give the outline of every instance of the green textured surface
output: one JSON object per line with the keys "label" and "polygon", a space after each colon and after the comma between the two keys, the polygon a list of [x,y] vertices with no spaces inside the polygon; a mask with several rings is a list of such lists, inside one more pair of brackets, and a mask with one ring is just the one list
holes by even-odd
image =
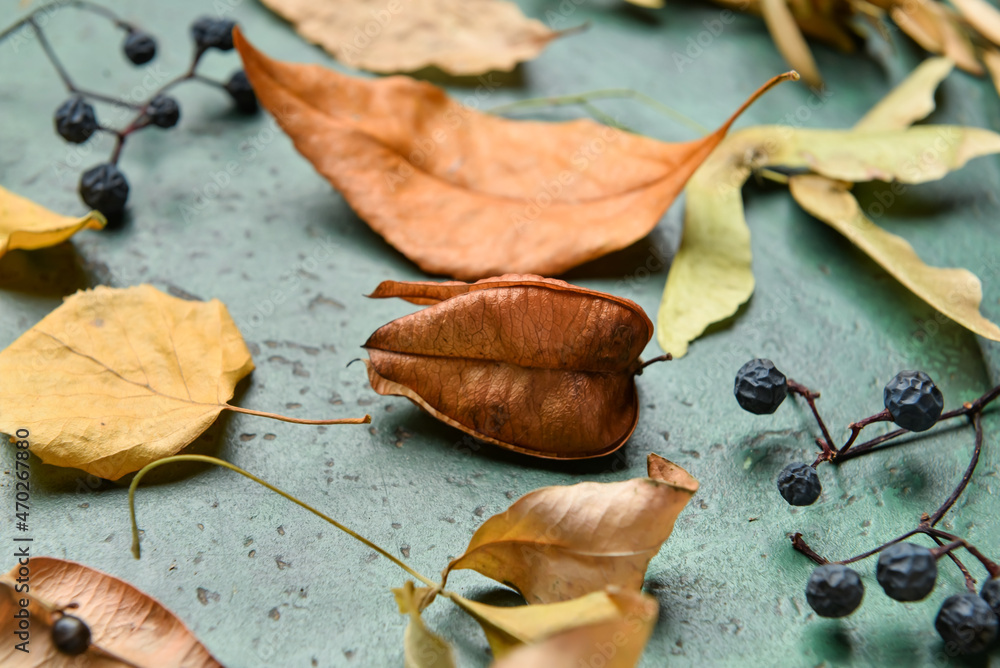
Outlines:
{"label": "green textured surface", "polygon": [[[314,428],[237,415],[225,417],[197,447],[253,471],[324,510],[433,576],[458,552],[483,520],[537,486],[643,475],[646,452],[656,451],[686,467],[703,485],[648,572],[648,587],[661,603],[660,618],[642,666],[967,665],[946,656],[931,623],[942,598],[961,589],[956,570],[948,563],[929,601],[903,605],[888,600],[874,580],[871,560],[860,567],[868,592],[861,610],[843,622],[816,619],[802,596],[811,563],[791,549],[785,534],[800,529],[820,552],[839,557],[863,551],[910,527],[922,511],[932,511],[958,481],[972,448],[971,429],[953,429],[911,445],[820,471],[825,490],[821,503],[795,512],[780,501],[772,482],[785,463],[812,456],[813,424],[791,401],[772,417],[740,413],[731,395],[734,370],[752,356],[769,356],[789,375],[824,392],[821,406],[832,427],[880,410],[882,384],[901,368],[924,368],[938,381],[951,407],[984,391],[1000,364],[969,335],[912,297],[838,235],[800,211],[783,189],[747,188],[747,217],[753,232],[757,293],[735,322],[694,344],[687,358],[650,368],[638,381],[642,406],[638,430],[619,456],[580,465],[540,463],[486,446],[472,453],[459,433],[436,422],[401,398],[379,397],[369,388],[361,364],[345,368],[371,331],[413,307],[362,297],[382,280],[425,277],[365,226],[264,116],[237,118],[220,92],[192,85],[177,90],[184,114],[178,130],[142,132],[127,147],[121,164],[132,184],[129,221],[121,231],[85,232],[58,249],[9,255],[0,262],[0,346],[6,346],[79,286],[148,283],[178,294],[223,300],[249,341],[258,367],[237,400],[242,406],[316,418],[373,414],[372,426]],[[403,624],[388,589],[405,581],[398,568],[310,515],[228,471],[200,469],[142,489],[137,500],[145,554],[138,563],[130,557],[125,488],[34,462],[34,552],[74,559],[126,579],[168,605],[229,666],[401,666]],[[483,107],[523,98],[628,85],[710,125],[721,122],[756,85],[785,68],[758,19],[738,16],[680,72],[673,57],[721,14],[711,5],[678,2],[657,13],[599,0],[560,17],[568,1],[522,1],[525,11],[560,29],[590,20],[591,30],[556,42],[522,71],[522,86],[504,85],[482,100]],[[0,43],[0,184],[63,213],[83,211],[75,192],[80,169],[104,159],[111,147],[105,136],[81,148],[65,145],[52,130],[51,114],[65,96],[33,39]],[[998,161],[987,157],[940,182],[912,188],[877,221],[906,236],[931,264],[967,266],[984,280],[985,312],[1000,317],[1000,249],[996,241]],[[160,55],[148,71],[129,69],[117,51],[121,36],[100,20],[68,9],[47,22],[49,33],[82,85],[126,95],[149,74],[183,72],[189,55],[186,24],[215,6],[190,0],[158,2],[113,3],[160,38]],[[809,127],[848,127],[916,62],[909,45],[875,59],[816,50],[832,94],[821,104],[801,85],[783,85],[753,107],[737,125],[793,121]],[[570,281],[635,299],[654,319],[667,270],[658,258],[677,249],[681,206],[674,206],[654,234],[627,250],[571,272]],[[944,524],[995,554],[1000,541],[998,419],[986,419],[986,446],[976,479]],[[338,66],[257,3],[233,0],[233,14],[254,44],[276,58]],[[986,83],[955,73],[943,84],[935,121],[998,127],[998,101]],[[441,600],[427,612],[428,624],[454,641],[465,666],[487,665],[486,641],[473,622]],[[692,133],[631,103],[604,106],[637,130],[665,140],[690,140]],[[191,221],[182,212],[230,160],[243,170]],[[461,571],[451,581],[461,593],[487,592],[492,583]],[[223,77],[238,66],[237,55],[212,53],[205,70]],[[6,541],[14,527],[5,506],[0,523]],[[459,99],[475,100],[475,88],[453,89]],[[4,24],[18,16],[8,3],[0,14]],[[562,108],[542,116],[565,119],[576,112]],[[12,451],[3,449],[0,460],[9,470]],[[250,158],[249,139],[265,147]]]}

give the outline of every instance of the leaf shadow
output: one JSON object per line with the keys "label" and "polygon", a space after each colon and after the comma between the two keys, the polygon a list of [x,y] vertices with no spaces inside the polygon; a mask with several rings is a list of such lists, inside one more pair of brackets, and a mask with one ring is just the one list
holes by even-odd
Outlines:
{"label": "leaf shadow", "polygon": [[653,276],[661,275],[665,276],[669,270],[677,245],[669,232],[664,230],[658,225],[650,234],[623,249],[615,251],[575,267],[560,275],[561,279],[571,282],[583,279],[619,279],[623,283],[647,280]]}
{"label": "leaf shadow", "polygon": [[4,255],[0,260],[0,289],[23,293],[39,297],[61,298],[91,286],[91,276],[88,268],[72,243],[65,242],[55,246],[34,250],[13,250]]}
{"label": "leaf shadow", "polygon": [[435,66],[429,66],[412,72],[400,73],[413,78],[423,80],[437,85],[471,89],[476,89],[477,95],[481,87],[487,94],[491,94],[497,88],[524,88],[526,81],[523,63],[519,63],[510,71],[492,71],[476,75],[456,75],[450,74]]}

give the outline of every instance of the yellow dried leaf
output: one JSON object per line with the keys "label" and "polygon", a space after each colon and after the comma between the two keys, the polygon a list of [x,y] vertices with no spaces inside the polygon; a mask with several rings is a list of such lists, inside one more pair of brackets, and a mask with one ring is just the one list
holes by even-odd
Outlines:
{"label": "yellow dried leaf", "polygon": [[854,127],[855,130],[873,131],[902,129],[927,116],[935,109],[934,93],[940,82],[944,80],[953,69],[954,63],[946,58],[929,58],[923,62],[903,81],[866,113]]}
{"label": "yellow dried leaf", "polygon": [[555,603],[506,607],[488,605],[466,599],[456,595],[450,597],[452,601],[472,616],[482,627],[491,647],[494,657],[499,659],[523,644],[533,644],[549,637],[573,628],[600,623],[615,619],[620,615],[615,600],[604,591],[597,591],[571,600]]}
{"label": "yellow dried leaf", "polygon": [[515,4],[501,0],[342,0],[263,0],[265,5],[292,23],[303,38],[322,47],[332,55],[351,67],[382,73],[411,72],[433,66],[453,75],[475,75],[493,71],[510,71],[520,62],[535,58],[551,40],[563,34],[549,29],[540,21],[526,18]]}
{"label": "yellow dried leaf", "polygon": [[905,240],[882,229],[867,218],[846,184],[817,176],[798,176],[790,181],[790,191],[795,199],[807,212],[836,229],[912,292],[942,313],[978,335],[1000,342],[1000,328],[978,313],[982,297],[981,283],[975,275],[964,269],[930,267],[923,262]]}
{"label": "yellow dried leaf", "polygon": [[29,200],[0,187],[0,257],[10,250],[21,249],[30,250],[57,245],[70,237],[81,229],[102,229],[106,224],[106,220],[100,212],[92,211],[80,219],[57,214]]}
{"label": "yellow dried leaf", "polygon": [[[938,59],[924,64],[858,123],[858,128],[844,131],[795,129],[783,126],[757,126],[734,133],[705,161],[688,183],[684,231],[680,248],[669,271],[657,321],[657,338],[662,348],[676,358],[686,353],[689,344],[709,326],[734,314],[753,292],[749,230],[744,219],[741,189],[753,169],[771,166],[808,170],[831,179],[851,183],[876,180],[918,183],[939,179],[977,157],[1000,152],[1000,135],[987,130],[957,126],[904,127],[934,109],[933,90],[951,68],[948,60]],[[979,283],[966,280],[958,282],[970,289],[946,311],[962,325],[989,338],[996,336],[977,311],[981,297]],[[895,267],[889,273],[906,275],[913,285],[913,264],[907,259],[907,268]],[[932,296],[927,302],[940,308],[941,298]],[[876,261],[887,262],[888,258],[881,251]],[[862,247],[875,249],[871,241]]]}
{"label": "yellow dried leaf", "polygon": [[529,603],[549,603],[573,599],[612,585],[637,591],[641,588],[648,563],[671,533],[677,516],[698,488],[698,481],[678,467],[679,473],[666,480],[649,477],[611,483],[582,482],[575,485],[547,487],[532,491],[519,499],[504,512],[489,518],[474,534],[464,554],[451,561],[442,574],[445,580],[452,570],[471,569],[518,590]]}
{"label": "yellow dried leaf", "polygon": [[27,429],[32,452],[49,464],[79,468],[103,478],[117,479],[157,459],[176,453],[204,432],[224,409],[308,424],[361,423],[371,418],[315,421],[288,418],[228,405],[238,381],[254,370],[250,353],[225,306],[220,301],[196,302],[171,297],[148,285],[121,289],[102,287],[76,293],[0,353],[0,433],[13,434]]}
{"label": "yellow dried leaf", "polygon": [[392,589],[401,613],[409,615],[409,621],[404,634],[404,668],[455,668],[455,663],[452,648],[446,640],[429,630],[423,622],[420,614],[423,606],[423,600],[428,592],[426,588],[417,589],[412,581],[406,581],[404,588]]}
{"label": "yellow dried leaf", "polygon": [[788,4],[788,0],[761,0],[761,11],[768,29],[779,51],[789,65],[799,72],[805,82],[814,87],[822,87],[823,81],[812,54]]}
{"label": "yellow dried leaf", "polygon": [[569,629],[551,636],[539,643],[520,647],[501,658],[493,664],[492,668],[576,668],[599,665],[605,668],[635,668],[652,632],[658,613],[658,605],[653,597],[643,593],[608,587],[607,593],[619,612],[614,618],[596,623]]}

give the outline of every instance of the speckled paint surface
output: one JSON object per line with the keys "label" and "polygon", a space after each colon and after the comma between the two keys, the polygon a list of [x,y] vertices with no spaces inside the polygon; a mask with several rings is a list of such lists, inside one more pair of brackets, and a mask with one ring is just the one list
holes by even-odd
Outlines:
{"label": "speckled paint surface", "polygon": [[[642,666],[986,666],[948,658],[932,626],[937,607],[962,586],[955,567],[944,563],[936,590],[925,603],[897,604],[880,592],[871,560],[859,566],[868,592],[859,612],[844,620],[818,620],[803,601],[810,562],[792,550],[785,534],[801,530],[818,550],[835,558],[860,552],[904,531],[947,496],[965,468],[973,444],[970,428],[951,429],[902,447],[820,471],[825,493],[815,506],[793,511],[778,498],[773,479],[787,462],[812,457],[814,426],[804,409],[789,401],[772,417],[756,417],[739,411],[732,396],[732,375],[751,356],[770,356],[785,373],[824,392],[820,405],[838,436],[849,422],[881,409],[881,386],[900,368],[923,368],[935,378],[952,408],[1000,381],[998,351],[938,316],[834,232],[800,211],[783,188],[749,186],[745,192],[755,258],[757,293],[736,319],[694,344],[687,358],[649,368],[638,380],[642,409],[636,434],[617,456],[577,465],[538,462],[484,445],[478,449],[401,398],[376,396],[359,364],[346,368],[372,330],[414,307],[363,297],[383,279],[423,279],[423,273],[366,227],[265,116],[236,117],[221,92],[193,85],[177,89],[183,115],[177,130],[144,132],[128,143],[121,165],[133,185],[128,219],[122,230],[82,233],[69,245],[0,259],[0,347],[9,344],[79,287],[147,283],[179,295],[223,300],[249,342],[258,368],[236,396],[241,406],[311,418],[373,415],[373,425],[318,428],[226,415],[194,447],[251,470],[329,513],[432,576],[460,551],[483,520],[537,486],[641,476],[649,450],[685,466],[703,484],[648,572],[647,588],[662,605]],[[286,501],[225,470],[181,468],[140,490],[137,507],[145,534],[142,560],[130,557],[125,486],[33,463],[34,553],[73,559],[124,578],[167,604],[227,666],[399,666],[404,624],[388,589],[403,584],[404,574],[386,560]],[[720,24],[720,8],[682,1],[655,13],[604,0],[576,5],[555,0],[523,0],[523,10],[559,29],[590,21],[585,33],[562,39],[493,90],[451,87],[457,98],[486,107],[523,98],[626,86],[644,92],[709,126],[722,121],[756,85],[785,68],[758,18],[739,16]],[[189,58],[188,23],[201,14],[229,7],[252,41],[275,58],[340,67],[255,1],[111,3],[158,35],[161,55],[149,66],[135,71],[118,53],[121,36],[100,19],[66,10],[47,21],[47,32],[82,85],[120,95],[183,71]],[[75,191],[79,172],[104,159],[112,145],[106,136],[80,147],[66,145],[53,131],[51,115],[66,95],[34,39],[0,43],[0,184],[63,213],[83,212]],[[1000,318],[1000,246],[997,242],[999,162],[985,157],[936,184],[908,187],[876,221],[905,236],[932,265],[969,267],[984,281],[984,311]],[[831,93],[820,100],[801,85],[783,85],[756,104],[737,125],[789,122],[808,127],[848,127],[915,63],[918,54],[901,39],[895,49],[851,57],[816,48]],[[574,270],[565,279],[637,300],[653,318],[681,228],[678,204],[650,236],[627,250]],[[944,524],[996,555],[1000,544],[998,419],[988,416],[986,445],[976,478]],[[942,85],[935,121],[998,128],[1000,104],[987,83],[956,72]],[[441,600],[425,614],[430,626],[454,641],[464,666],[488,665],[487,644],[476,624]],[[603,108],[638,131],[667,140],[690,140],[694,133],[631,102],[609,103]],[[489,580],[460,571],[450,581],[461,593],[502,600]],[[236,54],[211,53],[204,71],[222,78],[239,65]],[[866,207],[888,191],[878,184],[858,189]],[[12,511],[0,512],[4,541],[14,532]],[[12,499],[10,474],[2,475],[0,499]],[[9,2],[0,12],[3,25],[20,16]],[[559,108],[540,117],[569,118],[578,112]],[[2,471],[11,469],[12,450],[2,449]],[[232,161],[241,169],[227,180],[221,174]]]}

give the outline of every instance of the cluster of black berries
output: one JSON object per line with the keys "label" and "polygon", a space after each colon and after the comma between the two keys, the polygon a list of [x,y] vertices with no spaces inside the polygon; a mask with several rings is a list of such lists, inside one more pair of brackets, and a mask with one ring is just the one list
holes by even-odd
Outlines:
{"label": "cluster of black berries", "polygon": [[[969,592],[949,596],[941,605],[934,624],[950,652],[970,654],[985,651],[1000,633],[1000,567],[960,538],[935,528],[936,524],[963,492],[975,467],[982,442],[981,428],[976,420],[977,439],[975,451],[968,471],[949,499],[932,515],[925,515],[917,529],[874,550],[840,562],[829,562],[810,549],[797,533],[792,539],[794,547],[820,564],[810,576],[806,589],[806,601],[819,616],[831,618],[845,617],[855,611],[862,602],[865,590],[860,575],[847,565],[878,553],[875,578],[886,594],[894,600],[907,602],[924,600],[934,589],[938,573],[937,560],[960,547],[965,547],[985,565],[991,576],[976,595],[972,578],[954,555],[950,555],[963,570]],[[808,401],[824,437],[816,440],[822,451],[812,466],[799,462],[790,464],[778,475],[777,484],[781,496],[791,505],[804,506],[814,503],[823,491],[815,468],[822,462],[838,463],[853,456],[870,452],[875,446],[903,433],[927,431],[941,419],[944,403],[942,394],[928,375],[920,371],[902,371],[883,388],[884,411],[851,425],[851,436],[841,448],[835,449],[815,404],[818,394],[786,377],[769,360],[753,359],[737,372],[734,392],[740,407],[757,415],[774,413],[790,392]],[[850,450],[863,428],[873,422],[895,422],[901,429]],[[944,416],[949,419],[961,414],[978,416],[983,407],[1000,396],[1000,388],[995,388],[978,400]],[[928,548],[902,539],[918,533],[932,536],[938,543],[938,547]],[[944,545],[942,538],[953,542]]]}
{"label": "cluster of black berries", "polygon": [[[892,420],[901,428],[915,432],[925,431],[934,426],[941,415],[944,403],[942,394],[928,375],[921,371],[902,371],[885,385],[883,394],[884,406]],[[734,391],[737,401],[744,410],[759,415],[774,413],[788,395],[788,380],[768,359],[755,359],[746,363],[737,373]],[[822,488],[815,466],[796,461],[785,467],[778,476],[777,485],[781,495],[790,505],[801,506],[811,505],[819,498]]]}
{"label": "cluster of black berries", "polygon": [[[969,592],[952,595],[942,603],[935,621],[935,628],[948,646],[960,653],[978,653],[987,649],[997,638],[1000,625],[1000,579],[992,578],[985,583],[979,595]],[[887,595],[898,601],[907,602],[924,600],[934,588],[938,572],[936,560],[944,554],[908,541],[891,544],[881,552],[876,567],[876,579]],[[860,606],[864,593],[864,586],[857,572],[842,563],[827,563],[816,568],[810,576],[806,589],[806,600],[815,612],[822,617],[835,618],[847,616]]]}
{"label": "cluster of black berries", "polygon": [[[144,103],[136,105],[80,90],[67,80],[72,95],[55,112],[55,126],[58,134],[71,143],[83,143],[99,130],[114,134],[118,140],[110,161],[92,167],[82,174],[78,191],[86,205],[110,218],[117,218],[124,209],[129,193],[128,181],[117,165],[121,147],[126,137],[138,130],[148,127],[171,128],[177,124],[181,114],[178,102],[165,91],[182,81],[194,79],[220,87],[229,94],[238,110],[244,113],[254,113],[257,109],[257,99],[243,70],[238,70],[225,82],[216,82],[196,74],[196,67],[203,54],[210,49],[228,51],[233,49],[232,31],[236,23],[224,19],[204,17],[192,23],[190,30],[195,45],[193,61],[187,73],[169,82]],[[156,56],[157,41],[149,34],[124,21],[114,21],[128,33],[122,47],[126,58],[136,65],[146,64]],[[101,126],[93,106],[87,97],[135,108],[138,114],[125,129],[120,131]],[[40,26],[30,16],[24,20],[42,35]],[[54,59],[54,54],[48,49],[47,55]],[[54,60],[58,70],[65,70]]]}

